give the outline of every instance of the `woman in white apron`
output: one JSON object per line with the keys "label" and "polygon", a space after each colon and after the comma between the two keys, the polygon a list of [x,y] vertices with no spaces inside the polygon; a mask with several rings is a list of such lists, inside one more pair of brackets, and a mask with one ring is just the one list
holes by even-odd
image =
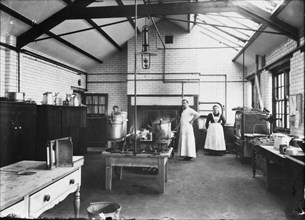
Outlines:
{"label": "woman in white apron", "polygon": [[225,141],[224,137],[223,126],[226,122],[226,121],[222,114],[220,113],[217,105],[213,105],[213,113],[210,113],[207,118],[206,123],[207,132],[204,149],[211,153],[224,153],[226,149]]}
{"label": "woman in white apron", "polygon": [[187,99],[183,99],[182,102],[182,111],[180,119],[180,125],[179,123],[180,129],[179,135],[178,150],[178,156],[184,157],[184,160],[191,160],[192,158],[196,158],[196,151],[195,140],[192,123],[199,117],[199,113],[189,107]]}

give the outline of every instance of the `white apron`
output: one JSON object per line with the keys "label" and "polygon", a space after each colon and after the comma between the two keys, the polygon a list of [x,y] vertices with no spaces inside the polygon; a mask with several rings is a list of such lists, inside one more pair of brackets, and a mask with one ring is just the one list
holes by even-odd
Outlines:
{"label": "white apron", "polygon": [[213,118],[215,123],[210,123],[208,127],[207,132],[204,149],[205,148],[206,149],[218,151],[224,151],[226,150],[226,146],[225,144],[223,128],[221,124],[219,123],[218,123],[220,116],[219,114],[219,117],[215,117],[212,113]]}
{"label": "white apron", "polygon": [[178,156],[181,156],[196,157],[196,149],[194,133],[192,124],[189,123],[197,112],[191,108],[187,108],[182,112],[180,122],[180,129],[178,147]]}

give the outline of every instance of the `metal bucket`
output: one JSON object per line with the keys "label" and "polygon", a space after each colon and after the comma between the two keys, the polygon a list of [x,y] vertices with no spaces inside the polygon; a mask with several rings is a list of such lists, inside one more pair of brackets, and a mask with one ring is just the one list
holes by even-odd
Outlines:
{"label": "metal bucket", "polygon": [[103,202],[93,202],[95,203],[90,203],[90,205],[87,209],[89,220],[94,220],[117,219],[121,218],[119,217],[120,215],[121,205],[115,203]]}

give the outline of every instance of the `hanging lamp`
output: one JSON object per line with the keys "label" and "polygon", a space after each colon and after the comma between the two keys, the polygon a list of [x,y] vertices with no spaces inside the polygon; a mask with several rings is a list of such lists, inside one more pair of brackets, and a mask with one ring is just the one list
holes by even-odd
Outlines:
{"label": "hanging lamp", "polygon": [[152,53],[150,52],[149,39],[149,27],[146,23],[146,17],[145,20],[145,24],[142,29],[142,49],[141,53],[142,67],[144,69],[148,69],[150,68],[151,60],[151,56],[155,56],[158,54]]}

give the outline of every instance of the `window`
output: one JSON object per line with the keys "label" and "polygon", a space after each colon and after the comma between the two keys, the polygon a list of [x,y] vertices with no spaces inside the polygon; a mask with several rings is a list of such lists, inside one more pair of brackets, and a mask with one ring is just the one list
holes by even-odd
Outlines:
{"label": "window", "polygon": [[86,94],[86,100],[87,110],[87,114],[90,116],[94,116],[105,115],[107,112],[107,101],[108,95],[106,94]]}
{"label": "window", "polygon": [[274,72],[273,79],[273,114],[276,118],[277,119],[274,123],[273,125],[276,130],[281,131],[286,133],[289,132],[289,71],[290,71],[289,67],[288,67],[280,69]]}

